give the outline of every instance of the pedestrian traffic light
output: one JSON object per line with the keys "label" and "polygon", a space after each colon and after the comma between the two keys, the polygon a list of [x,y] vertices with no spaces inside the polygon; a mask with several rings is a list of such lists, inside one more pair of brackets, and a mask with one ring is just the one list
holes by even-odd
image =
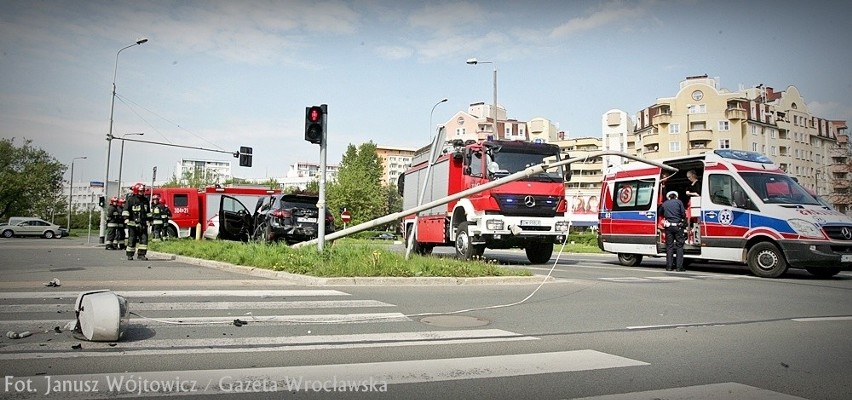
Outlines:
{"label": "pedestrian traffic light", "polygon": [[239,166],[246,167],[252,167],[252,148],[250,147],[241,146],[239,154]]}
{"label": "pedestrian traffic light", "polygon": [[325,134],[325,118],[327,110],[326,105],[316,106],[306,107],[305,134],[305,140],[314,144],[318,144],[322,145]]}

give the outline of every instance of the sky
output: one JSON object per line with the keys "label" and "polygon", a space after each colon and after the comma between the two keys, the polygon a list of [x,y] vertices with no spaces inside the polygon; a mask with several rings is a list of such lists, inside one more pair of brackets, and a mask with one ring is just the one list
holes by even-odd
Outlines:
{"label": "sky", "polygon": [[[852,31],[849,27],[852,2],[767,0],[739,1],[556,1],[408,1],[404,0],[154,1],[4,0],[0,26],[0,138],[13,138],[18,147],[28,140],[68,166],[75,158],[74,182],[103,181],[105,173],[113,78],[116,86],[112,134],[145,133],[131,138],[194,148],[125,142],[122,180],[150,182],[156,166],[158,183],[169,179],[181,158],[233,161],[233,175],[242,178],[282,177],[295,162],[320,162],[320,147],[304,140],[305,106],[328,104],[328,164],[338,164],[348,145],[367,143],[415,149],[427,144],[436,126],[476,102],[492,103],[493,69],[497,69],[498,102],[512,119],[548,118],[570,137],[601,137],[601,115],[614,108],[632,115],[663,97],[674,96],[685,77],[705,74],[719,78],[720,87],[731,91],[763,84],[779,90],[796,85],[813,115],[832,120],[852,120]],[[231,154],[242,146],[253,147],[253,167],[240,167]],[[121,141],[112,141],[109,178],[117,179]],[[468,66],[468,58],[492,62]],[[149,42],[121,50],[144,37]]]}

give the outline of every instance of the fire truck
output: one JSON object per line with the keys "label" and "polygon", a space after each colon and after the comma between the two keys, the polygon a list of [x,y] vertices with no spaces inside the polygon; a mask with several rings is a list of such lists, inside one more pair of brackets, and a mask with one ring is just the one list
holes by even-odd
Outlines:
{"label": "fire truck", "polygon": [[[204,233],[208,228],[218,230],[218,212],[221,195],[227,195],[249,204],[255,204],[259,198],[280,193],[280,189],[273,189],[257,187],[233,187],[211,186],[201,190],[194,188],[154,188],[152,193],[160,195],[160,202],[166,204],[173,214],[166,229],[169,235],[175,237],[195,237],[197,233]],[[204,237],[216,238],[218,234],[211,234]],[[199,225],[201,230],[197,232]]]}
{"label": "fire truck", "polygon": [[[566,207],[564,181],[570,177],[560,168],[507,183],[421,212],[404,218],[403,229],[406,239],[414,231],[414,251],[420,254],[429,254],[435,246],[454,246],[458,258],[469,259],[481,257],[485,249],[524,248],[530,263],[545,263],[551,258],[554,243],[562,243],[566,238],[569,222],[565,217]],[[547,161],[559,161],[561,156],[559,147],[553,144],[503,140],[462,142],[458,140],[446,145],[430,166],[431,151],[428,145],[416,153],[411,166],[399,179],[399,189],[403,199],[403,210],[415,207],[482,185]]]}
{"label": "fire truck", "polygon": [[[664,232],[658,206],[668,192],[675,191],[687,207],[686,241],[684,247],[684,265],[691,261],[714,260],[747,264],[754,275],[769,278],[779,277],[790,268],[803,268],[817,276],[830,277],[852,266],[852,219],[822,203],[765,156],[759,153],[726,149],[720,149],[703,154],[658,160],[678,171],[672,174],[658,167],[635,163],[614,167],[605,175],[601,191],[599,216],[600,228],[598,243],[602,250],[617,254],[621,264],[627,266],[638,265],[644,256],[662,257],[666,256]],[[686,196],[691,184],[685,176],[691,169],[700,179],[700,193],[695,197]]]}

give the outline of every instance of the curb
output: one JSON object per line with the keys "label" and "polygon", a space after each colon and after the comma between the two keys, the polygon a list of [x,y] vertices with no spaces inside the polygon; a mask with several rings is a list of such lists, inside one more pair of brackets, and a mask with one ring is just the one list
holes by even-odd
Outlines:
{"label": "curb", "polygon": [[340,277],[316,277],[254,267],[236,265],[228,263],[150,251],[148,253],[186,263],[231,272],[266,278],[283,280],[294,285],[317,286],[450,286],[473,285],[516,285],[549,283],[570,282],[567,280],[550,277],[544,275],[493,277]]}

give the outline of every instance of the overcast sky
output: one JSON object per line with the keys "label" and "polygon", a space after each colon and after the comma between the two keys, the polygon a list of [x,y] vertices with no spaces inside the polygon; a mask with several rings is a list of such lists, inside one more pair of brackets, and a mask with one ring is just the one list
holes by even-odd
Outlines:
{"label": "overcast sky", "polygon": [[[614,107],[632,114],[661,98],[674,95],[684,77],[704,74],[720,78],[721,86],[730,90],[764,84],[784,91],[790,84],[799,88],[812,113],[824,118],[852,120],[852,30],[849,26],[850,3],[834,1],[415,1],[31,1],[5,0],[0,20],[0,135],[21,145],[26,138],[64,163],[86,155],[75,163],[75,181],[103,180],[113,75],[117,51],[143,37],[149,42],[121,51],[117,69],[114,135],[144,131],[141,139],[234,152],[241,146],[254,147],[254,167],[243,168],[228,154],[126,142],[123,179],[150,181],[152,167],[158,167],[158,182],[169,178],[181,157],[233,161],[235,177],[285,176],[288,166],[298,161],[319,162],[319,147],[303,140],[305,106],[328,103],[329,163],[338,163],[346,146],[371,140],[381,145],[415,148],[426,144],[434,126],[476,102],[492,102],[492,70],[498,68],[498,103],[508,109],[509,118],[525,121],[537,117],[549,118],[571,137],[601,136],[601,115]],[[113,141],[110,178],[117,178],[120,142]],[[496,64],[466,65],[465,60],[473,57]],[[430,109],[445,96],[449,101],[436,107],[430,126]]]}

